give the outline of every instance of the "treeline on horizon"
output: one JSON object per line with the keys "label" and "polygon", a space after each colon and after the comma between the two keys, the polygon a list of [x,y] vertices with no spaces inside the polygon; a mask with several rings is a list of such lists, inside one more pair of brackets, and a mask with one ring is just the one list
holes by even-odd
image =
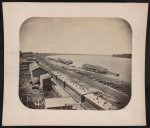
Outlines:
{"label": "treeline on horizon", "polygon": [[132,58],[132,54],[114,54],[111,56],[115,57],[119,57],[128,58]]}
{"label": "treeline on horizon", "polygon": [[[69,54],[65,53],[44,53],[40,52],[42,53],[38,52],[25,52],[19,51],[21,55],[22,54],[39,54],[52,55],[104,55],[106,54],[72,54],[70,53],[71,54],[67,53]],[[131,58],[132,58],[132,54],[111,54],[113,55],[108,55],[108,56],[118,57]],[[107,56],[107,55],[106,55],[106,56]]]}

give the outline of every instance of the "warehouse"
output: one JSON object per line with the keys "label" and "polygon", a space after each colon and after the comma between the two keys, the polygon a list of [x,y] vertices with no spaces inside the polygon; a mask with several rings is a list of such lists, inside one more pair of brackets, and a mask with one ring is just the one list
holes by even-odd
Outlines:
{"label": "warehouse", "polygon": [[44,74],[40,76],[40,90],[45,91],[51,91],[52,89],[52,85],[51,76],[48,74]]}
{"label": "warehouse", "polygon": [[32,62],[29,66],[29,69],[31,73],[31,77],[32,83],[37,84],[35,83],[40,83],[40,75],[46,74],[48,72],[46,71],[42,68],[35,62],[33,64]]}

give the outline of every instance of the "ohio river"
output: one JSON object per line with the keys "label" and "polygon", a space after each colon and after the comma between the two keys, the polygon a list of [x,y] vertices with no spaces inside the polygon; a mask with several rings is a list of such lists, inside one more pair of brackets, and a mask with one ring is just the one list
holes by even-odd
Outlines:
{"label": "ohio river", "polygon": [[81,67],[82,65],[88,63],[86,64],[98,65],[103,66],[107,68],[111,71],[117,73],[118,73],[121,75],[118,77],[117,78],[125,81],[129,83],[131,83],[131,63],[132,59],[126,58],[114,57],[107,55],[53,55],[53,56],[62,58],[67,59],[69,59],[73,61],[73,62],[72,66],[73,65],[77,67]]}

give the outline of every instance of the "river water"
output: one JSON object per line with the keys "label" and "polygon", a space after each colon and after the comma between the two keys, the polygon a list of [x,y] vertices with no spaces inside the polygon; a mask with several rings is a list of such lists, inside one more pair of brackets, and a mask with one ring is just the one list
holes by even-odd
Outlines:
{"label": "river water", "polygon": [[72,66],[73,65],[77,67],[82,67],[83,64],[90,64],[94,65],[103,66],[107,68],[108,69],[113,72],[121,74],[116,78],[121,79],[129,83],[131,83],[131,60],[133,59],[128,58],[114,57],[107,55],[54,55],[52,56],[63,58],[68,60],[69,59],[73,61],[73,62]]}

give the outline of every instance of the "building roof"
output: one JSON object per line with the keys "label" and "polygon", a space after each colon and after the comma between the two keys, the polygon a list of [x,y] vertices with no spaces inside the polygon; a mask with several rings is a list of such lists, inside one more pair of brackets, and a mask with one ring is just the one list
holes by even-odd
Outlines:
{"label": "building roof", "polygon": [[35,61],[33,63],[29,64],[29,70],[31,71],[35,70],[39,68],[45,71],[45,74],[47,72],[44,68],[40,67]]}
{"label": "building roof", "polygon": [[31,80],[32,78],[32,83],[35,84],[39,82],[39,77],[32,77]]}
{"label": "building roof", "polygon": [[32,62],[34,63],[29,64],[30,71],[34,70],[40,67],[36,62]]}
{"label": "building roof", "polygon": [[47,79],[47,78],[51,78],[51,77],[47,72],[46,74],[40,75],[40,80]]}
{"label": "building roof", "polygon": [[45,108],[47,108],[60,107],[70,105],[72,105],[76,103],[72,98],[47,98],[49,99],[45,99]]}
{"label": "building roof", "polygon": [[21,63],[24,64],[30,64],[36,62],[34,61],[21,60]]}

